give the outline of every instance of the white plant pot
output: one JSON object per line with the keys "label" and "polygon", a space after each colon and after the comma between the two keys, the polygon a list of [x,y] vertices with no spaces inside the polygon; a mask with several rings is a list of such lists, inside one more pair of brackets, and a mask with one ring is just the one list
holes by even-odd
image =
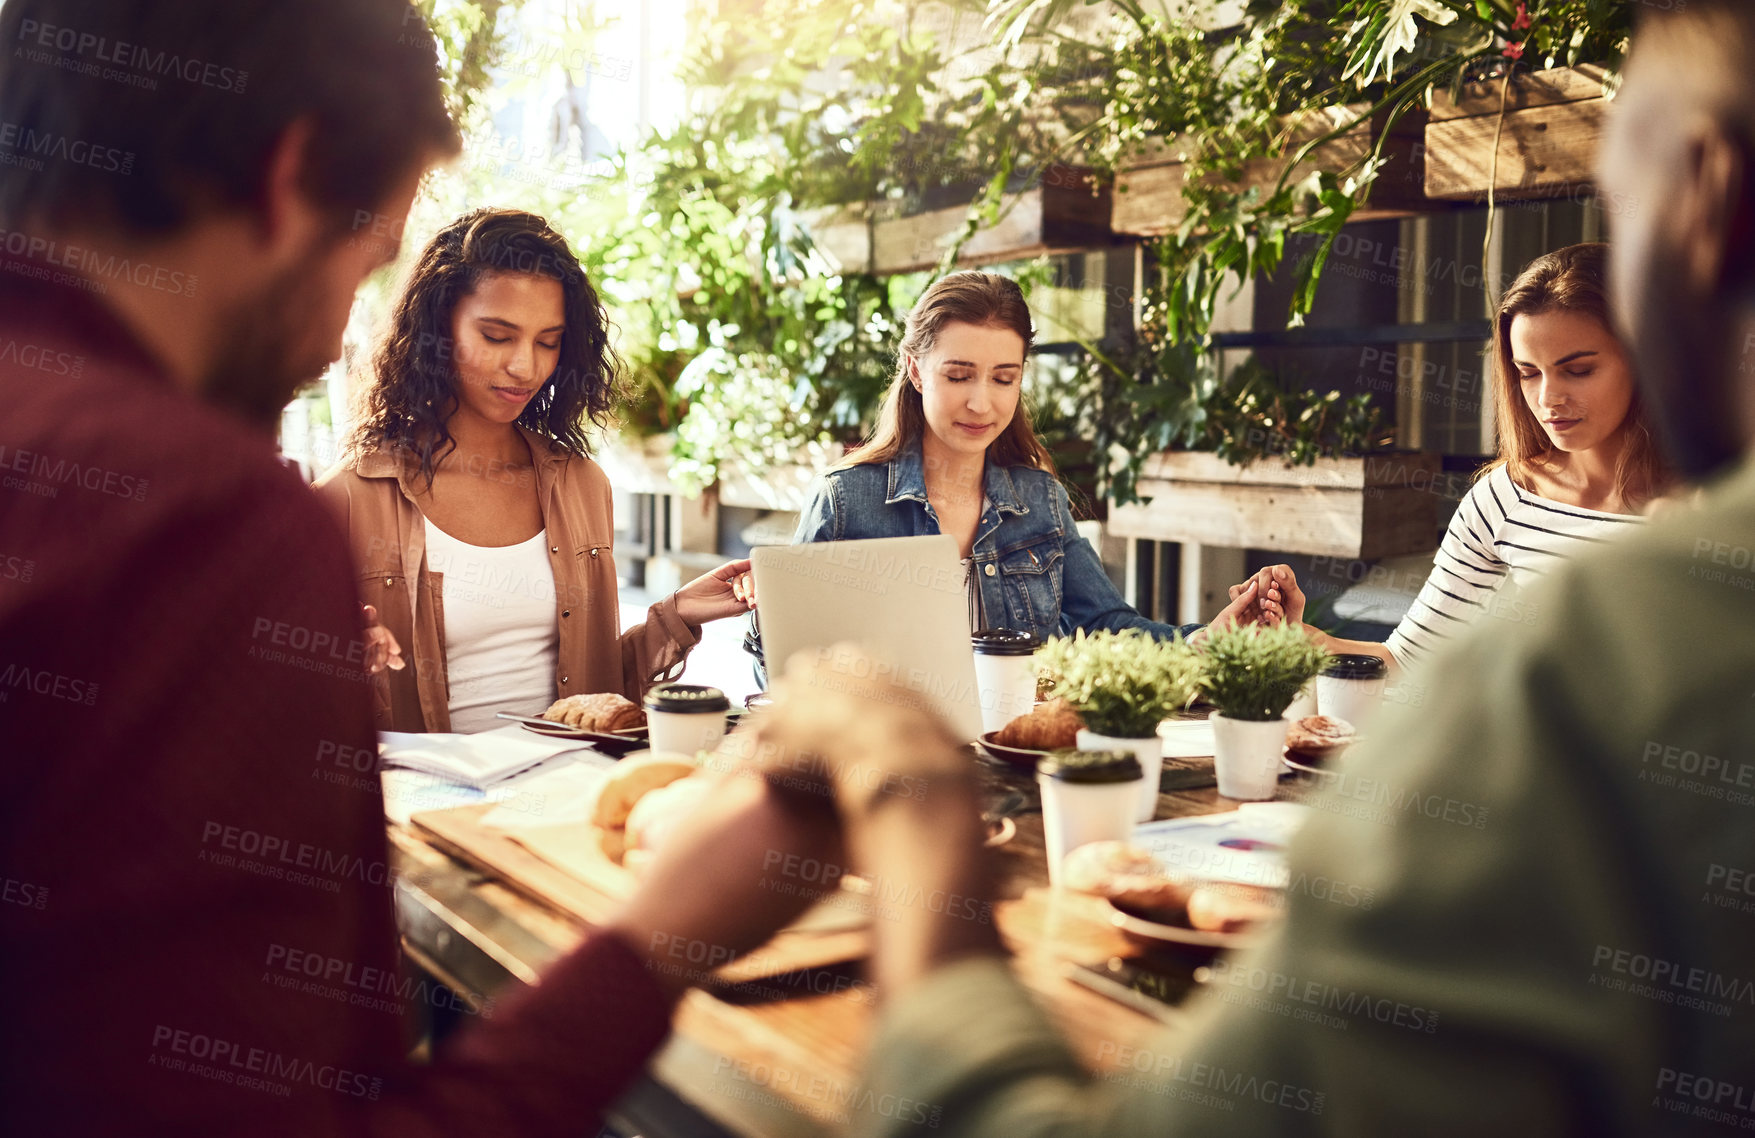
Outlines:
{"label": "white plant pot", "polygon": [[1087,729],[1080,729],[1075,743],[1080,750],[1097,751],[1121,750],[1133,753],[1139,761],[1144,777],[1141,784],[1136,820],[1143,823],[1153,820],[1157,806],[1161,773],[1163,766],[1163,741],[1155,735],[1148,738],[1121,738],[1102,735]]}
{"label": "white plant pot", "polygon": [[1276,793],[1289,721],[1286,717],[1265,721],[1236,720],[1216,713],[1211,717],[1214,725],[1215,764],[1219,794],[1226,798],[1245,801],[1271,800]]}

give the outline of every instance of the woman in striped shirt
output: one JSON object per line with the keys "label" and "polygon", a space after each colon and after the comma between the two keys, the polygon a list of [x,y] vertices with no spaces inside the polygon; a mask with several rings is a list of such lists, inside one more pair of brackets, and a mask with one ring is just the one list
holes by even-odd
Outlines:
{"label": "woman in striped shirt", "polygon": [[[1516,620],[1525,609],[1513,596],[1560,561],[1612,539],[1644,521],[1644,510],[1673,483],[1649,429],[1630,358],[1610,326],[1605,298],[1605,244],[1582,244],[1544,255],[1526,268],[1498,305],[1492,354],[1499,451],[1458,507],[1436,557],[1433,571],[1406,615],[1385,643],[1343,640],[1305,626],[1329,652],[1372,654],[1403,668],[1419,665],[1445,642],[1485,615]],[[1301,621],[1305,600],[1289,567],[1264,568],[1256,579],[1269,617]]]}

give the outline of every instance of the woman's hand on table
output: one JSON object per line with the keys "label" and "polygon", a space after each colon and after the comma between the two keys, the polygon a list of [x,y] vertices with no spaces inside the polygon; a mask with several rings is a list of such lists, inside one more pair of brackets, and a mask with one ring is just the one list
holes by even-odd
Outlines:
{"label": "woman's hand on table", "polygon": [[386,669],[401,671],[405,666],[399,644],[392,633],[380,623],[377,611],[373,605],[361,605],[365,626],[363,634],[365,666],[368,674],[376,674]]}
{"label": "woman's hand on table", "polygon": [[750,560],[744,559],[722,565],[683,586],[675,594],[679,616],[692,628],[698,628],[711,621],[744,614],[755,607],[753,579],[750,574]]}
{"label": "woman's hand on table", "polygon": [[821,870],[844,864],[839,826],[832,811],[776,790],[744,770],[724,776],[714,794],[670,835],[647,865],[640,888],[606,928],[634,948],[659,984],[676,996],[721,965],[763,944],[838,884],[838,876]]}

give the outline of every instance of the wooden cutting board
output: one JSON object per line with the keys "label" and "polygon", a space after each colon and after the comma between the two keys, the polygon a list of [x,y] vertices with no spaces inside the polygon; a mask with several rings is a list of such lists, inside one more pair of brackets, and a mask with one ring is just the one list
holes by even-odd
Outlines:
{"label": "wooden cutting board", "polygon": [[[594,826],[575,824],[505,830],[483,826],[480,820],[495,804],[476,805],[414,814],[411,824],[448,852],[503,879],[511,887],[587,926],[603,924],[638,886],[638,879],[606,853],[604,835]],[[759,949],[713,973],[723,983],[736,984],[863,959],[870,949],[870,906],[860,897],[844,890],[825,899]]]}

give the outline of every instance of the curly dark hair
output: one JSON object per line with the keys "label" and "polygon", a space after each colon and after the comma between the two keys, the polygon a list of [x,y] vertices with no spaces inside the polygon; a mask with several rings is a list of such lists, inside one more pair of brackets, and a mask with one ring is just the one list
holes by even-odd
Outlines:
{"label": "curly dark hair", "polygon": [[435,467],[456,446],[446,424],[458,406],[452,323],[458,301],[471,294],[485,276],[495,273],[538,274],[561,282],[565,325],[556,368],[516,421],[568,453],[589,455],[587,426],[607,427],[621,392],[622,363],[608,342],[609,322],[599,298],[565,239],[541,217],[524,211],[483,208],[458,217],[432,238],[412,269],[393,310],[391,326],[375,356],[372,381],[362,394],[361,420],[350,440],[350,452],[403,449],[418,456],[427,486],[432,484]]}

